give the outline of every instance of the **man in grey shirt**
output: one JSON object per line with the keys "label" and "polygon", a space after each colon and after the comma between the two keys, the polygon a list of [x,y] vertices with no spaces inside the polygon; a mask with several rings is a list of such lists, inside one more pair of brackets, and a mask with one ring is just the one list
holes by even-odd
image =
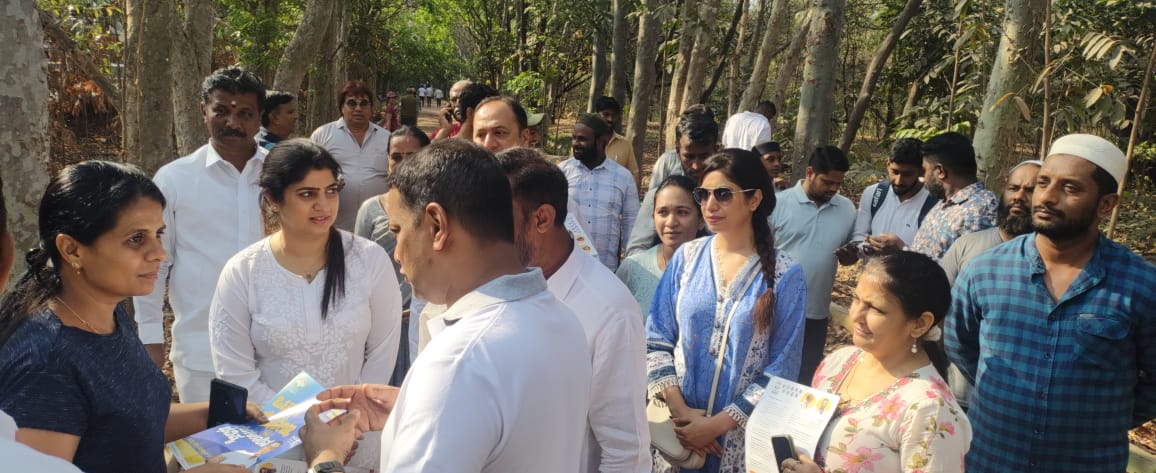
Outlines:
{"label": "man in grey shirt", "polygon": [[689,107],[682,113],[676,128],[676,149],[667,151],[661,155],[652,168],[648,188],[633,226],[625,256],[654,246],[657,234],[654,223],[655,194],[660,184],[670,175],[687,175],[693,177],[696,182],[701,182],[705,161],[717,151],[719,129],[712,112],[705,105],[697,104]]}
{"label": "man in grey shirt", "polygon": [[1042,165],[1040,160],[1027,160],[1013,167],[1009,173],[1001,201],[997,209],[996,226],[991,228],[963,235],[951,246],[940,262],[950,281],[954,283],[955,278],[970,262],[974,257],[997,245],[1016,237],[1033,231],[1031,219],[1031,203],[1037,175]]}

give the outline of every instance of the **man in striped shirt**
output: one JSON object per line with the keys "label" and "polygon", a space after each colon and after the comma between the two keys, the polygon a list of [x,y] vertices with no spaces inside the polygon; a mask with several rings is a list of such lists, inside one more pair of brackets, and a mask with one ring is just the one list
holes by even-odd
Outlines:
{"label": "man in striped shirt", "polygon": [[975,387],[968,415],[975,434],[965,461],[969,472],[1124,472],[1128,459],[1128,430],[1156,416],[1156,269],[1125,247],[1099,234],[1099,224],[1119,202],[1117,186],[1127,173],[1124,155],[1114,144],[1093,135],[1068,135],[1055,142],[1038,175],[1031,209],[1035,232],[1013,239],[977,257],[958,278],[945,328],[948,356]]}

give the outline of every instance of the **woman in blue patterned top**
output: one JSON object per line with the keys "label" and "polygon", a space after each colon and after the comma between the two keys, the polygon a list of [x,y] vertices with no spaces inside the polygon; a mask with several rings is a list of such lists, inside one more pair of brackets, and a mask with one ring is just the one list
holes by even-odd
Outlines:
{"label": "woman in blue patterned top", "polygon": [[[144,351],[131,318],[118,304],[126,298],[151,293],[160,263],[167,255],[158,238],[164,227],[162,212],[165,198],[151,180],[134,167],[110,162],[91,161],[67,167],[49,183],[39,209],[40,246],[27,254],[28,269],[0,306],[0,409],[12,416],[18,425],[16,440],[46,454],[68,460],[85,472],[165,472],[163,444],[206,429],[208,403],[172,404],[170,383]],[[237,466],[211,465],[195,469],[199,473],[248,471]],[[249,404],[250,416],[261,418],[259,408]]]}
{"label": "woman in blue patterned top", "polygon": [[[731,150],[712,156],[705,164],[703,182],[693,193],[714,236],[690,241],[678,249],[658,285],[648,320],[648,378],[650,394],[663,396],[670,409],[682,445],[707,457],[703,472],[745,472],[745,424],[771,376],[794,379],[800,367],[805,301],[805,281],[801,267],[789,256],[774,250],[773,236],[766,222],[775,204],[773,186],[757,155],[745,150]],[[676,471],[660,456],[655,458],[655,471]],[[720,350],[723,355],[717,390],[712,389]]]}

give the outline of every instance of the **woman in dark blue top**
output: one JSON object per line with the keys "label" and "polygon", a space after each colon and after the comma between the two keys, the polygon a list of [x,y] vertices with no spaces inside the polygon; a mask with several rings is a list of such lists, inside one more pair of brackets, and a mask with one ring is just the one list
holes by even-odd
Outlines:
{"label": "woman in dark blue top", "polygon": [[[208,403],[172,404],[169,382],[148,356],[137,337],[130,317],[118,305],[123,298],[151,293],[165,251],[161,244],[163,195],[148,177],[132,166],[108,162],[92,161],[67,167],[49,183],[39,209],[40,246],[27,254],[28,270],[0,305],[0,409],[12,416],[19,427],[15,439],[42,452],[68,460],[86,472],[164,472],[163,443],[206,429]],[[199,473],[247,471],[239,466],[211,465],[196,469]],[[251,405],[249,411],[259,417],[259,411]]]}

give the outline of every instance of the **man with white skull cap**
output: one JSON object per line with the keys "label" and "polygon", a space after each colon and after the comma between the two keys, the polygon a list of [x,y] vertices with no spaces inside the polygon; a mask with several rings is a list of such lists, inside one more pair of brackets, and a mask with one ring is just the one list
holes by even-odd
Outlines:
{"label": "man with white skull cap", "polygon": [[1128,461],[1128,430],[1156,416],[1156,329],[1156,267],[1099,233],[1099,224],[1120,201],[1116,190],[1128,171],[1125,156],[1114,144],[1093,135],[1077,134],[1062,137],[1053,144],[1038,175],[1032,202],[1032,220],[1036,231],[1011,240],[976,258],[958,278],[945,328],[947,355],[975,387],[968,415],[975,433],[965,461],[969,472],[1041,471],[1054,472],[1124,471]]}

